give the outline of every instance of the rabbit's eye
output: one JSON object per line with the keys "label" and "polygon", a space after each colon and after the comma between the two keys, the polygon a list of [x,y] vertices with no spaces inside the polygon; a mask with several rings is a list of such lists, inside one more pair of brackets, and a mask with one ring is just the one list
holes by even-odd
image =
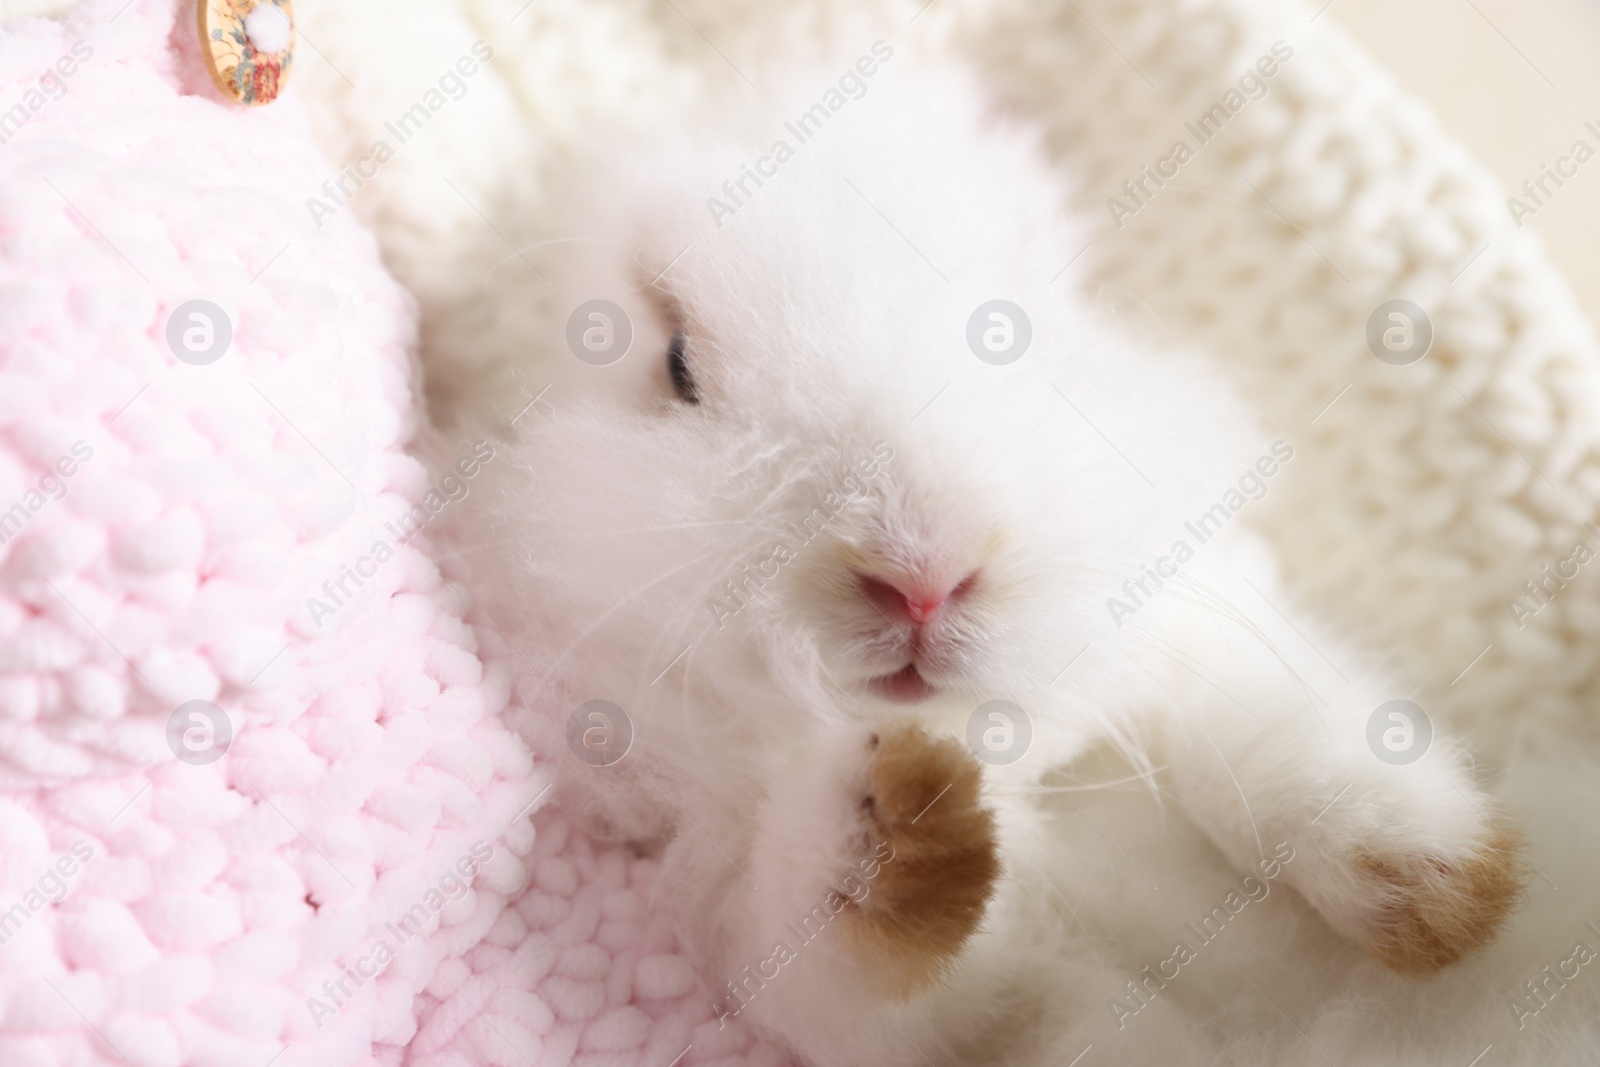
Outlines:
{"label": "rabbit's eye", "polygon": [[681,328],[674,332],[667,351],[667,366],[670,379],[678,398],[687,403],[699,404],[699,390],[690,372],[686,357],[686,340],[684,332]]}

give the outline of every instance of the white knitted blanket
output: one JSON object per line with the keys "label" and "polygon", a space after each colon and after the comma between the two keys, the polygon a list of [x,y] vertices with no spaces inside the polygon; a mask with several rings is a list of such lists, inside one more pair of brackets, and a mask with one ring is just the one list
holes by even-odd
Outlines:
{"label": "white knitted blanket", "polygon": [[[643,124],[701,93],[749,93],[767,67],[821,37],[853,43],[884,34],[898,45],[969,56],[1014,107],[1045,124],[1074,202],[1098,225],[1091,246],[1069,272],[1112,304],[1228,361],[1244,391],[1296,445],[1298,477],[1278,490],[1264,520],[1294,583],[1350,629],[1393,654],[1424,684],[1430,708],[1474,731],[1495,751],[1525,722],[1593,733],[1585,707],[1596,673],[1585,639],[1600,629],[1600,584],[1575,581],[1542,602],[1525,589],[1587,537],[1600,489],[1600,365],[1593,331],[1530,231],[1518,230],[1493,179],[1315,6],[1242,0],[1049,3],[1025,0],[783,5],[696,0],[588,4],[475,0],[450,11],[388,19],[374,0],[324,5],[307,0],[301,19],[330,62],[309,56],[298,76],[316,89],[313,116],[333,157],[354,163],[475,38],[497,49],[482,79],[352,198],[423,309],[424,357],[436,379],[514,344],[520,292],[505,232],[533,230],[546,206],[540,172],[594,132]],[[1399,366],[1375,358],[1367,340],[1369,318],[1394,298],[1416,303],[1432,323],[1432,348],[1421,361]],[[1277,40],[1293,51],[1254,100],[1235,87]],[[1196,126],[1233,91],[1245,105]],[[1143,176],[1156,166],[1178,172],[1162,186]],[[1193,158],[1173,159],[1180,140]]]}
{"label": "white knitted blanket", "polygon": [[[1044,124],[1069,198],[1096,226],[1080,259],[1064,255],[1062,285],[1083,285],[1133,325],[1215,353],[1296,454],[1296,469],[1253,518],[1277,546],[1290,587],[1416,682],[1428,713],[1471,737],[1485,778],[1535,830],[1528,854],[1540,871],[1515,934],[1495,950],[1509,1006],[1523,980],[1564,955],[1600,914],[1592,850],[1581,848],[1579,781],[1597,765],[1594,638],[1600,630],[1600,585],[1579,568],[1599,548],[1600,356],[1593,330],[1531,231],[1517,229],[1495,180],[1313,4],[1238,0],[886,0],[776,5],[730,0],[617,0],[590,4],[483,0],[398,23],[371,0],[304,6],[306,24],[328,55],[302,72],[328,104],[313,113],[334,158],[357,159],[466,43],[481,37],[497,50],[489,76],[352,201],[377,232],[389,263],[422,302],[423,355],[437,397],[531,339],[519,314],[538,285],[513,250],[554,216],[549,175],[572,150],[604,132],[640,127],[704,94],[753,94],[776,64],[812,47],[850,52],[880,36],[912,52],[955,53],[971,60],[1010,106]],[[1569,999],[1566,1016],[1546,1012],[1542,1040],[1595,1049],[1600,1041]],[[1499,1056],[1555,1063],[1558,1045],[1499,1038]],[[1327,1048],[1348,1020],[1300,1021]],[[1414,305],[1386,348],[1392,300]]]}
{"label": "white knitted blanket", "polygon": [[[1495,950],[1508,1005],[1523,981],[1566,956],[1600,911],[1589,854],[1563,845],[1591,803],[1570,784],[1598,764],[1593,697],[1600,591],[1586,563],[1599,550],[1600,356],[1592,330],[1530,231],[1517,229],[1493,180],[1313,5],[1249,0],[825,0],[798,5],[710,0],[475,0],[401,7],[372,0],[300,0],[300,56],[283,106],[305,109],[334,168],[307,221],[348,211],[375,233],[386,264],[418,302],[423,362],[446,415],[453,386],[529,340],[523,310],[535,281],[516,249],[556,211],[548,175],[598,131],[636,128],[705,94],[752,92],[787,54],[832,40],[852,55],[879,36],[910,52],[955,52],[970,58],[1006,102],[1045,125],[1069,197],[1096,226],[1082,257],[1063,256],[1061,283],[1099,291],[1106,308],[1220,357],[1297,457],[1253,515],[1278,548],[1290,586],[1420,683],[1420,701],[1436,719],[1470,734],[1485,771],[1514,811],[1545,829],[1528,846],[1540,873],[1514,937]],[[30,1063],[225,1062],[237,1051],[295,1046],[284,1063],[627,1065],[781,1063],[781,1055],[740,1028],[719,1030],[662,918],[649,909],[650,865],[584,840],[555,810],[534,809],[532,842],[519,828],[476,893],[486,904],[445,912],[419,952],[342,1016],[336,1049],[306,1024],[298,979],[223,980],[258,960],[245,952],[210,960],[164,948],[153,981],[207,987],[204,1040],[161,1014],[190,1017],[153,994],[118,1017],[116,1055],[102,1042],[5,1045]],[[419,569],[415,592],[441,620],[465,616],[477,634],[411,635],[431,671],[498,694],[518,655],[486,621]],[[1488,1063],[1592,1063],[1600,1041],[1574,992],[1539,1019],[1539,1037],[1502,1036],[1513,1014],[1495,1020]],[[526,776],[501,727],[520,733],[542,768],[563,751],[560,737],[513,710],[479,731],[496,743],[494,833],[522,806]],[[296,1032],[253,1033],[262,1006],[218,993],[279,983],[273,1010],[300,1015]],[[0,1041],[30,1025],[63,1031],[79,1022],[44,994],[51,1015],[0,1014]],[[1337,1058],[1341,1019],[1288,1021]],[[442,81],[480,41],[493,54],[469,76]],[[1418,308],[1384,346],[1393,300]],[[390,129],[433,91],[424,127]],[[473,837],[463,830],[430,846],[448,860]],[[1432,345],[1414,362],[1404,350],[1426,323]],[[161,819],[134,807],[127,819],[154,836]],[[51,3],[0,4],[8,16]],[[324,923],[328,945],[352,940]]]}

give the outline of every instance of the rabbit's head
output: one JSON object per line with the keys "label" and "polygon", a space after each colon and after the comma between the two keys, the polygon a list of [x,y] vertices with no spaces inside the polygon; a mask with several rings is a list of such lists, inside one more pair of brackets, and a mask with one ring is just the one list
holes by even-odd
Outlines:
{"label": "rabbit's head", "polygon": [[1060,214],[1061,188],[1026,137],[993,127],[959,83],[939,91],[885,91],[850,102],[802,143],[779,116],[756,139],[694,138],[628,158],[611,179],[593,181],[594,222],[545,269],[561,289],[549,298],[551,346],[525,368],[527,389],[541,399],[517,417],[517,478],[506,496],[516,599],[537,622],[538,667],[576,699],[605,696],[635,713],[687,694],[750,710],[778,696],[806,708],[968,710],[991,698],[1019,699],[1048,687],[1085,646],[1116,628],[1106,602],[1180,534],[1186,506],[1220,483],[1195,476],[1218,427],[1222,392],[1106,327],[1062,272],[1089,240]]}

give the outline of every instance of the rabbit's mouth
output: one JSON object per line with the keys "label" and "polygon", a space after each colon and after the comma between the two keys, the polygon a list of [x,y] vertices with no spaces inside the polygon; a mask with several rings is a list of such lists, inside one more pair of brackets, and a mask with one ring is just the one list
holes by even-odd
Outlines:
{"label": "rabbit's mouth", "polygon": [[909,704],[921,702],[937,693],[938,689],[923,677],[914,661],[898,671],[870,679],[867,683],[872,692],[883,698],[896,703]]}

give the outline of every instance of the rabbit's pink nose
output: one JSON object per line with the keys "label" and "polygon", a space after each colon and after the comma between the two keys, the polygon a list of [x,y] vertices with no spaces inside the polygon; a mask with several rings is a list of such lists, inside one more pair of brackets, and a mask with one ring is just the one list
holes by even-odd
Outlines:
{"label": "rabbit's pink nose", "polygon": [[915,624],[922,625],[932,620],[947,602],[959,599],[969,591],[978,578],[975,571],[954,583],[916,579],[885,580],[862,574],[855,574],[856,582],[864,596],[890,619],[907,619]]}

